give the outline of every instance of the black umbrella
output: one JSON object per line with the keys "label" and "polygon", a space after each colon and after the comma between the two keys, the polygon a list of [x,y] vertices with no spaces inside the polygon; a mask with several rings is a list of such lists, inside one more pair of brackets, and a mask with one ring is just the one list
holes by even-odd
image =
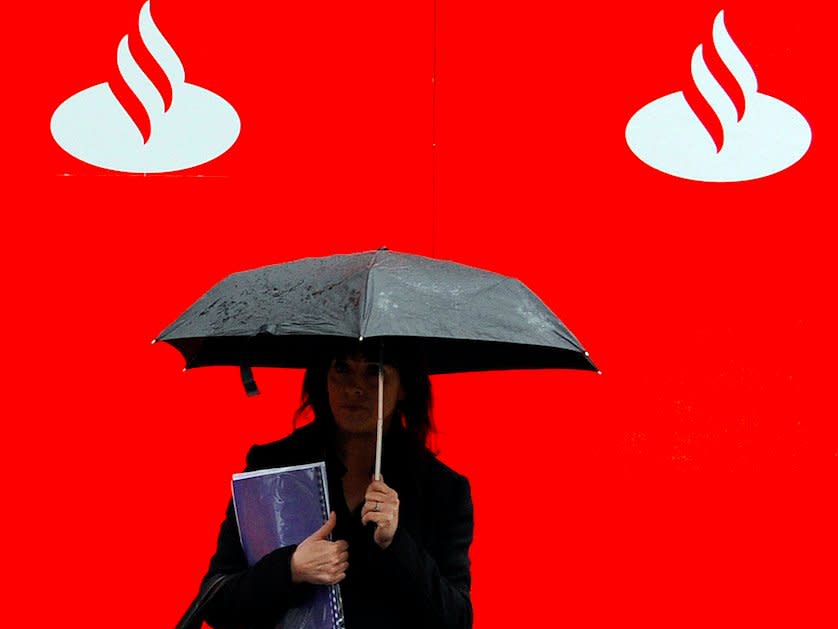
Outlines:
{"label": "black umbrella", "polygon": [[154,340],[168,342],[181,352],[188,368],[215,365],[240,366],[247,393],[257,393],[250,366],[307,367],[318,350],[341,340],[378,340],[385,347],[390,343],[412,343],[420,346],[430,374],[488,370],[566,368],[596,371],[596,367],[576,338],[533,292],[516,279],[456,263],[381,249],[369,252],[305,259],[263,267],[230,275],[212,288]]}
{"label": "black umbrella", "polygon": [[334,339],[414,339],[422,344],[430,374],[507,369],[564,368],[597,370],[580,343],[534,293],[516,279],[456,263],[381,249],[373,252],[304,259],[233,274],[216,285],[154,339],[172,344],[186,358],[186,368],[215,365],[291,367],[307,367],[314,349]]}

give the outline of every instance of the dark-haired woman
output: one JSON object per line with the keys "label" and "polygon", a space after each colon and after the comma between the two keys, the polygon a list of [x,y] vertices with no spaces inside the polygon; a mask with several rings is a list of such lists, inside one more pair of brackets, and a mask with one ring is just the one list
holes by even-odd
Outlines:
{"label": "dark-haired woman", "polygon": [[206,607],[204,617],[215,629],[273,628],[286,609],[303,601],[313,584],[340,584],[347,629],[471,628],[472,624],[469,551],[474,524],[468,480],[441,463],[425,446],[430,429],[430,382],[415,360],[390,356],[385,360],[383,398],[384,438],[381,481],[373,481],[378,395],[378,360],[375,352],[363,352],[360,345],[330,357],[306,371],[303,387],[303,408],[312,410],[314,421],[277,442],[251,448],[247,458],[247,470],[287,466],[325,459],[333,513],[325,526],[298,545],[279,548],[249,568],[242,550],[232,504],[229,508],[203,586],[218,579],[218,575],[230,575]]}

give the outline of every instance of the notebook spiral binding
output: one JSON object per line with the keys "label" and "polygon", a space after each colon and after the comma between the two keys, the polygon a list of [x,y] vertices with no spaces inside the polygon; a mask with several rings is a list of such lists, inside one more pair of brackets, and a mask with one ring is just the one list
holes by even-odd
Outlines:
{"label": "notebook spiral binding", "polygon": [[[329,595],[333,621],[333,625],[335,629],[345,629],[345,624],[342,603],[338,584],[329,586]],[[328,497],[327,486],[323,467],[318,467],[317,471],[320,489],[320,500],[324,521],[328,520],[330,513],[330,507],[328,503]]]}

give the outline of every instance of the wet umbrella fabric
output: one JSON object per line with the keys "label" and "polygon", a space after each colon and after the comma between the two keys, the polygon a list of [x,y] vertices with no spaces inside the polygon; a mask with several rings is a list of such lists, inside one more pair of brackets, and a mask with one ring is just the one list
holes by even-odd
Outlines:
{"label": "wet umbrella fabric", "polygon": [[381,340],[385,348],[392,342],[418,344],[431,374],[492,370],[550,368],[597,370],[578,340],[531,290],[515,279],[462,264],[384,250],[304,259],[233,274],[214,286],[156,338],[172,345],[184,356],[187,368],[215,365],[241,366],[245,385],[254,393],[250,366],[307,368],[316,352],[341,340]]}

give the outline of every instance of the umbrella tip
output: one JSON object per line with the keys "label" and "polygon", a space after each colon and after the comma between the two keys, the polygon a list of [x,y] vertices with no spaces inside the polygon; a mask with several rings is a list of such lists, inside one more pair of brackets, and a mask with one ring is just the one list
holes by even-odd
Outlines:
{"label": "umbrella tip", "polygon": [[601,376],[602,375],[602,371],[601,370],[597,370],[596,374]]}
{"label": "umbrella tip", "polygon": [[359,336],[359,342],[361,342],[365,339],[364,338],[361,334],[361,336]]}
{"label": "umbrella tip", "polygon": [[157,340],[157,338],[153,338],[155,339],[152,339],[151,344],[152,345],[156,344]]}
{"label": "umbrella tip", "polygon": [[587,357],[591,356],[590,355],[588,351],[585,351],[584,354]]}
{"label": "umbrella tip", "polygon": [[186,373],[187,372],[187,368],[185,366],[182,370],[182,373]]}

